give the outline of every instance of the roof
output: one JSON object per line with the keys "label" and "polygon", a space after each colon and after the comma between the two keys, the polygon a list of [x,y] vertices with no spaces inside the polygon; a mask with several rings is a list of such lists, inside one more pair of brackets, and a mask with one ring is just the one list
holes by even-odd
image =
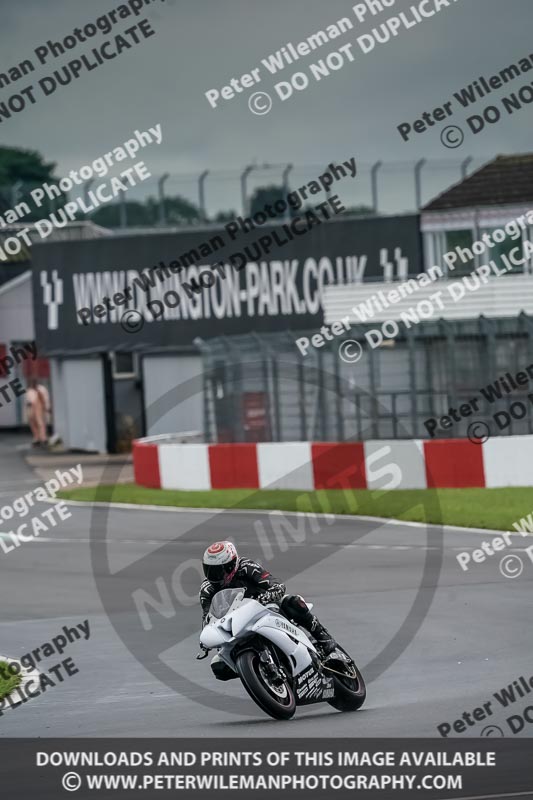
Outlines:
{"label": "roof", "polygon": [[0,295],[7,293],[30,280],[32,274],[30,269],[22,274],[12,279],[0,286]]}
{"label": "roof", "polygon": [[508,156],[499,156],[471,175],[438,196],[424,207],[423,211],[437,211],[486,206],[519,205],[533,202],[533,153]]}
{"label": "roof", "polygon": [[[68,222],[63,226],[58,226],[52,223],[52,231],[45,237],[54,241],[68,239],[90,239],[113,236],[113,230],[100,226],[89,220],[79,220],[74,222]],[[0,234],[4,239],[9,237],[16,236],[19,231],[29,229],[29,236],[32,241],[38,241],[43,237],[37,236],[36,225],[36,221],[27,221],[29,222],[8,223],[2,223],[0,230]]]}

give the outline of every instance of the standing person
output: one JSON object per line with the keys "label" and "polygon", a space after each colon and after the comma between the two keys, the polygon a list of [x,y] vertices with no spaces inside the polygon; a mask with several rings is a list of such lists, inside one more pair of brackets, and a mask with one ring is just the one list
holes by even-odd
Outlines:
{"label": "standing person", "polygon": [[51,412],[49,392],[45,386],[38,383],[36,378],[30,379],[28,388],[26,394],[26,406],[28,423],[32,432],[33,440],[32,445],[35,447],[47,445],[47,435],[46,431],[47,417]]}

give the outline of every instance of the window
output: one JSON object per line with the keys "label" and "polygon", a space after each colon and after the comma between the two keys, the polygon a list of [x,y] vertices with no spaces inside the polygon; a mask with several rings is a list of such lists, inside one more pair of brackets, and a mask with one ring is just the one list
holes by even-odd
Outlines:
{"label": "window", "polygon": [[[523,257],[521,253],[522,247],[522,232],[519,232],[519,235],[514,234],[516,238],[511,238],[511,235],[506,235],[503,241],[498,243],[493,240],[494,247],[488,247],[487,252],[483,262],[484,264],[493,259],[499,269],[506,269],[507,265],[501,261],[501,254],[508,256],[512,249],[519,248],[518,258],[520,261]],[[513,269],[508,271],[514,273],[521,273],[525,270],[523,265],[513,265]],[[484,229],[480,232],[481,237],[485,233],[491,235],[496,228]],[[497,230],[502,230],[503,226]]]}
{"label": "window", "polygon": [[468,275],[475,269],[475,256],[469,258],[467,252],[462,253],[461,250],[472,252],[473,238],[473,234],[472,230],[458,230],[454,231],[446,231],[445,236],[445,252],[456,251],[456,247],[461,249],[458,251],[458,256],[453,269],[447,277],[451,278],[455,275]]}
{"label": "window", "polygon": [[130,352],[116,352],[111,354],[112,356],[112,370],[113,378],[117,379],[136,378],[138,375],[138,355]]}

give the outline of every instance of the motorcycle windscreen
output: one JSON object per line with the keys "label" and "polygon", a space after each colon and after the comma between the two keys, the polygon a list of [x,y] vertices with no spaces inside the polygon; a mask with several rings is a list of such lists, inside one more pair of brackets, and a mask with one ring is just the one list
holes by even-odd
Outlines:
{"label": "motorcycle windscreen", "polygon": [[216,593],[212,599],[209,611],[212,618],[221,619],[227,615],[232,606],[237,599],[244,596],[244,592],[242,588],[240,589],[225,589]]}

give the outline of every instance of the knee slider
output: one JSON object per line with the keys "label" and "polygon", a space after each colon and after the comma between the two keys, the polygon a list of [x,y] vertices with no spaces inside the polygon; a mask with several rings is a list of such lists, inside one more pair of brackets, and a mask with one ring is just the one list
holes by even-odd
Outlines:
{"label": "knee slider", "polygon": [[298,595],[286,595],[281,603],[282,609],[289,618],[297,621],[306,619],[310,613],[307,605],[302,597]]}

